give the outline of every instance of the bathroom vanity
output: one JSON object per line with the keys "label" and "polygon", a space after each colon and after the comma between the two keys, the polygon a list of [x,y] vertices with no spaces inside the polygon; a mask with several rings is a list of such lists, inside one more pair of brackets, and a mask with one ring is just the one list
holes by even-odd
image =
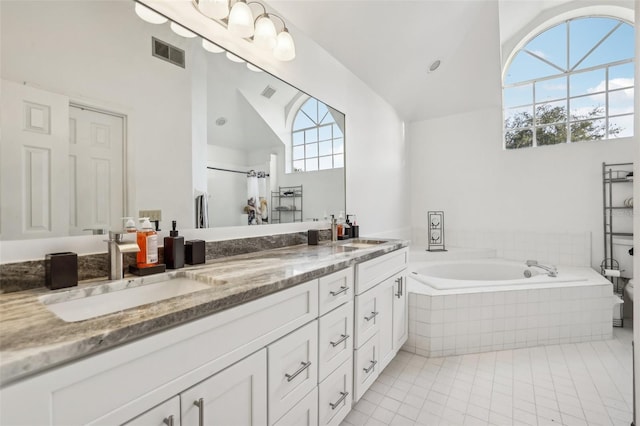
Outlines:
{"label": "bathroom vanity", "polygon": [[407,339],[407,298],[404,285],[408,256],[407,242],[398,240],[326,243],[315,246],[301,245],[231,257],[146,280],[139,278],[122,282],[120,291],[123,295],[139,286],[152,286],[172,280],[193,280],[206,288],[102,315],[68,322],[63,320],[44,303],[67,303],[70,296],[80,303],[88,296],[108,292],[102,283],[83,284],[78,290],[51,292],[41,289],[0,295],[0,378],[0,423],[16,425],[134,424],[201,425],[205,424],[338,425]]}

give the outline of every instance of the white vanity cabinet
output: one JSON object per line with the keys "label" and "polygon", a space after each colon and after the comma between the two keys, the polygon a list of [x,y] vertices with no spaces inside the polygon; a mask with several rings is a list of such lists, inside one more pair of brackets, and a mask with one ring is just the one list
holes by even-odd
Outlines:
{"label": "white vanity cabinet", "polygon": [[408,250],[402,249],[237,306],[79,359],[3,386],[0,390],[0,425],[110,425],[119,424],[152,426],[255,425],[283,426],[287,425],[336,426],[342,422],[355,402],[362,396],[407,338],[407,298],[403,283]]}
{"label": "white vanity cabinet", "polygon": [[354,348],[354,403],[360,398],[397,353],[408,336],[408,319],[407,298],[405,286],[405,277],[408,260],[408,249],[404,248],[356,265],[355,274],[355,316],[354,325],[356,338]]}

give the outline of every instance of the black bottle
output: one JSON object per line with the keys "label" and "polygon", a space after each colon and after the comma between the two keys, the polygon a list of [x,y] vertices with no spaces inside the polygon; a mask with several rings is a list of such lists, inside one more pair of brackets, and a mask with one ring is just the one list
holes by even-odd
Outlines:
{"label": "black bottle", "polygon": [[178,269],[184,267],[185,261],[185,255],[184,236],[178,236],[178,232],[176,229],[177,222],[174,220],[172,223],[172,229],[170,232],[170,236],[164,238],[164,261],[168,269]]}

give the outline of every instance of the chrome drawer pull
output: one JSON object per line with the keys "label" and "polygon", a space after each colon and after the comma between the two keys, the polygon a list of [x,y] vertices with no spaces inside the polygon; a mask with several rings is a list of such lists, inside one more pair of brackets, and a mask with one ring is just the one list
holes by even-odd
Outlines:
{"label": "chrome drawer pull", "polygon": [[168,426],[174,426],[174,417],[175,416],[171,415],[169,416],[163,420],[163,423],[167,425]]}
{"label": "chrome drawer pull", "polygon": [[369,373],[375,366],[377,363],[377,361],[373,360],[368,368],[364,368],[362,369],[366,372],[364,373]]}
{"label": "chrome drawer pull", "polygon": [[204,426],[204,402],[203,398],[201,398],[197,400],[192,403],[199,408],[199,426]]}
{"label": "chrome drawer pull", "polygon": [[330,291],[330,295],[332,296],[336,296],[342,293],[348,292],[349,288],[348,286],[342,286],[344,287],[339,287],[341,288],[337,291]]}
{"label": "chrome drawer pull", "polygon": [[302,365],[297,371],[292,374],[285,374],[285,378],[286,377],[288,382],[292,381],[294,378],[300,374],[305,370],[311,365],[311,361],[307,361],[309,362],[302,362],[301,365]]}
{"label": "chrome drawer pull", "polygon": [[330,407],[331,405],[332,410],[335,410],[338,406],[349,394],[349,392],[340,392],[340,398],[334,403],[329,403]]}
{"label": "chrome drawer pull", "polygon": [[334,342],[331,341],[330,344],[334,347],[338,346],[339,344],[343,342],[351,336],[344,334],[343,333],[340,337],[340,338],[338,341]]}
{"label": "chrome drawer pull", "polygon": [[380,312],[373,311],[372,313],[371,311],[371,316],[367,317],[365,315],[364,319],[367,321],[369,321],[375,318],[379,313]]}

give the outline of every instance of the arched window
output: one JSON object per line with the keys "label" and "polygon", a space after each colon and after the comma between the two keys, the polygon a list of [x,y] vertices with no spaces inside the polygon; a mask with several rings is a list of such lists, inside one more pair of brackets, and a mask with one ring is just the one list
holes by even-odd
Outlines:
{"label": "arched window", "polygon": [[548,29],[529,40],[513,57],[506,70],[503,81],[504,135],[504,147],[508,149],[592,140],[601,140],[633,136],[634,93],[634,27],[625,21],[609,17],[583,17],[569,20]]}
{"label": "arched window", "polygon": [[293,122],[292,133],[292,168],[293,172],[312,171],[340,168],[344,167],[344,137],[342,129],[335,119],[330,108],[323,103],[314,98],[309,98],[299,109]]}

